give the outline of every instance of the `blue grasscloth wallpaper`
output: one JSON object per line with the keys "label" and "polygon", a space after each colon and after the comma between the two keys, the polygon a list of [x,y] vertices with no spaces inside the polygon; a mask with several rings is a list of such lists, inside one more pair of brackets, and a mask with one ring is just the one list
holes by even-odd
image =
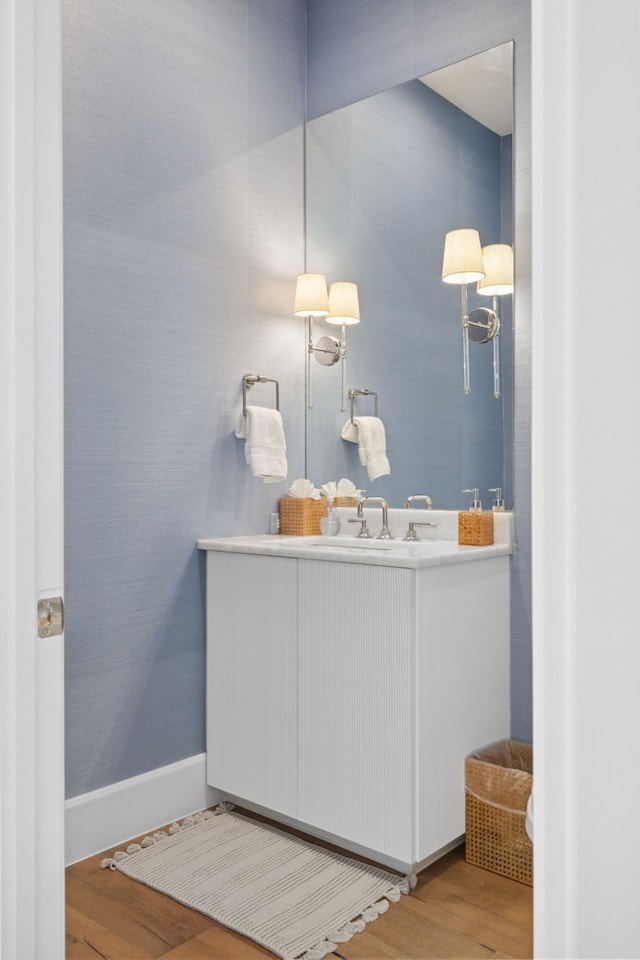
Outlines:
{"label": "blue grasscloth wallpaper", "polygon": [[[171,0],[64,0],[66,491],[66,662],[67,796],[72,797],[204,751],[204,564],[194,545],[199,537],[267,531],[268,516],[291,479],[304,474],[304,362],[302,330],[291,317],[295,276],[304,268],[303,129],[307,69],[309,116],[322,113],[504,40],[515,38],[522,76],[526,76],[528,25],[525,2],[341,0]],[[514,487],[519,527],[514,582],[513,655],[514,671],[513,733],[525,738],[530,725],[527,541],[528,483],[527,223],[526,136],[528,117],[524,112],[514,149],[525,174],[516,175],[516,242],[524,293],[517,302]],[[288,445],[289,481],[268,486],[249,476],[242,443],[233,437],[245,371],[279,378]]]}
{"label": "blue grasscloth wallpaper", "polygon": [[64,12],[66,395],[66,644],[67,794],[73,796],[198,753],[204,749],[204,654],[203,559],[196,549],[197,537],[267,530],[267,520],[286,484],[267,485],[251,477],[244,462],[244,443],[234,438],[244,372],[257,372],[281,380],[281,408],[286,421],[290,474],[303,473],[303,366],[291,360],[298,343],[290,314],[295,277],[301,268],[303,228],[304,5],[298,0],[135,0],[65,0]]}

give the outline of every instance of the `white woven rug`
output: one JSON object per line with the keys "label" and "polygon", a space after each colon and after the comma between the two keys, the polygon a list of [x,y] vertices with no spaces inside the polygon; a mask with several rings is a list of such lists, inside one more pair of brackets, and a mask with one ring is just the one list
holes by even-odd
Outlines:
{"label": "white woven rug", "polygon": [[186,818],[182,825],[174,824],[169,832],[159,832],[101,862],[101,866],[119,870],[255,941],[285,960],[320,960],[385,911],[415,884],[415,878],[401,878],[378,868],[339,855],[231,811],[225,803],[214,812],[208,811]]}

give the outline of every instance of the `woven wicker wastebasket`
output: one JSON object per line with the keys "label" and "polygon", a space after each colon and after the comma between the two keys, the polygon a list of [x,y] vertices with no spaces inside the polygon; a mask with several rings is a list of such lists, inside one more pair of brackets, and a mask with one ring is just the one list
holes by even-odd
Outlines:
{"label": "woven wicker wastebasket", "polygon": [[525,830],[526,809],[532,786],[532,747],[528,744],[506,739],[498,741],[470,754],[465,760],[466,841],[465,858],[470,863],[532,886],[532,844]]}

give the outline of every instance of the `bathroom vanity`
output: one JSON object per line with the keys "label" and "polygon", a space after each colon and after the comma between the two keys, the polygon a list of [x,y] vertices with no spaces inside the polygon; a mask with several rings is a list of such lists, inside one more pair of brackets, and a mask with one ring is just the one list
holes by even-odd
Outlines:
{"label": "bathroom vanity", "polygon": [[[201,540],[197,545],[207,553],[207,782],[228,797],[402,870],[422,867],[460,841],[464,831],[464,758],[470,751],[509,734],[509,556],[511,549],[510,516],[504,541],[489,547],[461,547],[453,537],[445,538],[446,522],[419,543],[359,541],[353,535],[325,538],[262,536]],[[389,511],[406,518],[425,519],[422,511]],[[450,513],[430,510],[430,518]]]}

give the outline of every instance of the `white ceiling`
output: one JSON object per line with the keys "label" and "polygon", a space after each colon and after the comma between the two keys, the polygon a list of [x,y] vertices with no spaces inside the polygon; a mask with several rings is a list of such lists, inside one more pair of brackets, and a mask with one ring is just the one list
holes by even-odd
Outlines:
{"label": "white ceiling", "polygon": [[513,43],[506,43],[480,54],[433,72],[420,78],[422,82],[482,124],[502,137],[513,132]]}

